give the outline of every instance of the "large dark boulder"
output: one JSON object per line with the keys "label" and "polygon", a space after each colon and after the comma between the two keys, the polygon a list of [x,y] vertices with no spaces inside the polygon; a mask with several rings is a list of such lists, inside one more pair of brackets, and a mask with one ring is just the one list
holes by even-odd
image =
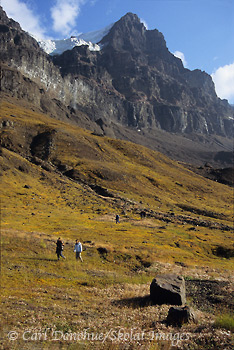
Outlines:
{"label": "large dark boulder", "polygon": [[182,305],[186,303],[185,282],[183,277],[173,274],[166,274],[164,275],[160,275],[154,278],[150,286],[150,296],[153,302],[154,303],[159,305],[163,304],[178,305]]}

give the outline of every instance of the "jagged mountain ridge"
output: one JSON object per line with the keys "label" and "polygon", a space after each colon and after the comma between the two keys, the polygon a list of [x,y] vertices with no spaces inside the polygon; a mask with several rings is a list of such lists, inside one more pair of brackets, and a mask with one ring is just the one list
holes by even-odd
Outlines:
{"label": "jagged mountain ridge", "polygon": [[[36,41],[23,31],[17,23],[8,19],[5,13],[1,10],[1,32],[2,92],[27,100],[58,118],[62,118],[98,132],[114,137],[124,138],[157,149],[162,146],[161,151],[175,158],[180,154],[181,144],[187,161],[192,156],[198,159],[204,149],[200,141],[210,142],[210,134],[218,138],[223,137],[220,149],[215,141],[214,152],[220,151],[226,148],[230,150],[230,142],[226,139],[232,137],[233,110],[228,103],[217,98],[212,80],[208,74],[197,70],[192,72],[184,68],[181,61],[169,52],[162,34],[156,30],[148,31],[136,15],[129,13],[113,25],[109,32],[101,41],[102,50],[98,52],[91,52],[87,46],[76,47],[72,50],[52,58],[40,49]],[[198,143],[190,147],[187,139],[195,137]],[[174,146],[178,145],[177,156]]]}

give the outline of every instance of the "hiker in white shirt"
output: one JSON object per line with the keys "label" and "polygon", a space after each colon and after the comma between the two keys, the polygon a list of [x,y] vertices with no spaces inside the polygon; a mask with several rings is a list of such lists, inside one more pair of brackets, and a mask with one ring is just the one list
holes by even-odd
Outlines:
{"label": "hiker in white shirt", "polygon": [[82,250],[82,246],[81,242],[78,241],[80,240],[76,240],[75,246],[74,249],[75,254],[76,252],[76,257],[77,261],[79,258],[83,263],[83,260],[81,254]]}

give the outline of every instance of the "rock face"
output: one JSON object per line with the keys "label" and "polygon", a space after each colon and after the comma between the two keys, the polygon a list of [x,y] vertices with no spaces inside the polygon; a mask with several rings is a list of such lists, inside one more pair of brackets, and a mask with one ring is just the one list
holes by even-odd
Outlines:
{"label": "rock face", "polygon": [[150,286],[150,297],[154,303],[159,305],[163,304],[178,305],[182,305],[186,303],[186,299],[185,284],[184,278],[180,276],[172,274],[168,274],[164,275],[160,275],[154,278]]}
{"label": "rock face", "polygon": [[[98,52],[90,52],[87,47],[77,47],[71,51],[67,51],[59,57],[54,57],[54,63],[60,67],[63,76],[77,74],[90,79],[94,78],[104,88],[108,90],[110,95],[115,97],[115,105],[111,104],[108,118],[112,117],[119,120],[126,125],[140,129],[159,128],[170,132],[187,133],[196,132],[204,134],[210,134],[214,133],[231,136],[232,119],[233,111],[227,103],[217,98],[211,77],[207,74],[198,70],[191,71],[184,68],[181,61],[168,51],[163,35],[156,30],[147,30],[136,15],[129,13],[114,24],[109,33],[101,40],[102,50]],[[118,108],[122,107],[119,115],[114,109]],[[121,95],[122,101],[118,100]]]}
{"label": "rock face", "polygon": [[[80,46],[56,56],[50,57],[41,49],[36,41],[20,28],[19,24],[8,18],[0,6],[0,50],[1,72],[1,91],[14,97],[29,101],[54,117],[62,119],[68,119],[79,125],[90,129],[95,132],[113,137],[125,138],[158,149],[154,144],[156,135],[160,132],[167,132],[176,135],[198,135],[205,138],[214,135],[231,138],[233,133],[233,127],[234,109],[224,100],[220,100],[216,95],[213,82],[209,75],[198,70],[191,71],[184,68],[182,62],[168,51],[163,35],[157,30],[147,30],[136,15],[128,13],[112,26],[109,32],[100,42],[102,49],[98,51],[90,51],[88,46]],[[172,147],[168,155],[174,152]]]}
{"label": "rock face", "polygon": [[197,317],[194,311],[194,310],[187,306],[183,306],[185,307],[171,307],[169,310],[167,318],[167,324],[170,325],[177,326],[181,326],[185,323],[193,322],[196,323],[197,321]]}

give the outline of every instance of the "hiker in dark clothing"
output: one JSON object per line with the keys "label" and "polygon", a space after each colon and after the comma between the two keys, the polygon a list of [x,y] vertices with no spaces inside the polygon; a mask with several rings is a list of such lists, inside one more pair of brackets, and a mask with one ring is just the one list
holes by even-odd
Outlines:
{"label": "hiker in dark clothing", "polygon": [[118,214],[116,216],[116,224],[120,222],[119,220],[120,218]]}
{"label": "hiker in dark clothing", "polygon": [[59,261],[60,257],[60,256],[65,259],[65,257],[62,253],[64,245],[63,240],[62,242],[61,238],[58,238],[56,245],[56,253]]}

